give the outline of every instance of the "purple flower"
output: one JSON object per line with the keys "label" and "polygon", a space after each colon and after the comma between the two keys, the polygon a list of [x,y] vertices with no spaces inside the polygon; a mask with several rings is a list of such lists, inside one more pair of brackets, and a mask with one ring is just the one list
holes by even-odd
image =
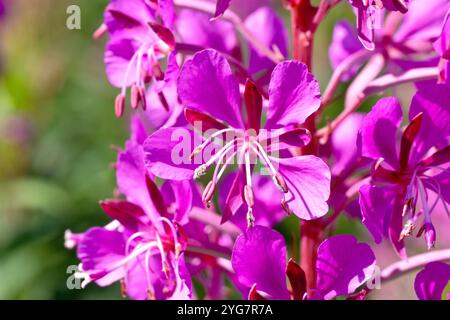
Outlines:
{"label": "purple flower", "polygon": [[[178,94],[184,106],[187,121],[202,132],[213,129],[214,133],[203,141],[191,131],[178,128],[162,129],[157,131],[146,140],[145,147],[147,168],[155,175],[167,179],[180,180],[196,178],[204,174],[209,167],[217,163],[211,180],[208,184],[203,195],[204,203],[209,203],[213,197],[218,181],[235,156],[239,160],[238,172],[229,191],[223,215],[223,221],[229,220],[244,201],[247,205],[249,222],[253,217],[251,210],[254,204],[254,192],[258,192],[252,185],[251,173],[258,158],[280,191],[280,200],[286,211],[293,211],[299,218],[310,220],[326,215],[328,208],[326,201],[329,196],[330,171],[322,160],[314,156],[285,157],[283,158],[271,156],[276,152],[285,153],[289,147],[302,147],[310,141],[310,133],[306,130],[295,126],[304,122],[307,117],[317,110],[320,104],[320,95],[318,83],[302,63],[293,61],[281,62],[273,71],[269,87],[269,101],[265,126],[261,130],[262,97],[253,83],[248,80],[245,86],[244,99],[247,117],[241,114],[241,100],[238,82],[225,58],[213,50],[204,50],[185,63],[181,71],[178,83]],[[225,145],[218,145],[213,138],[223,138],[225,135]]]}
{"label": "purple flower", "polygon": [[[300,300],[305,299],[332,299],[338,296],[351,294],[371,277],[375,269],[375,257],[368,244],[358,243],[355,237],[348,235],[333,236],[322,242],[318,249],[317,256],[317,290],[311,295],[306,294],[306,281],[304,271],[291,259],[286,266],[287,253],[285,241],[281,234],[268,228],[260,226],[255,226],[242,235],[237,239],[233,250],[232,265],[235,272],[243,294],[251,299],[263,298],[268,299],[288,299],[292,298]],[[287,277],[293,290],[289,293],[286,282]]]}
{"label": "purple flower", "polygon": [[[348,65],[342,79],[349,80],[368,59],[382,52],[391,70],[395,71],[399,69],[407,70],[413,68],[431,66],[435,64],[432,44],[440,35],[445,14],[450,7],[450,3],[445,0],[431,0],[429,1],[410,1],[408,13],[402,16],[395,12],[390,14],[383,20],[383,14],[379,18],[380,35],[373,35],[373,29],[369,30],[372,38],[364,40],[362,46],[353,27],[346,21],[338,22],[335,27],[329,53],[331,63],[334,69]],[[416,59],[419,54],[422,59]],[[366,49],[373,50],[368,53]]]}
{"label": "purple flower", "polygon": [[94,227],[81,234],[66,233],[66,246],[77,247],[77,255],[81,261],[80,270],[75,276],[83,279],[82,287],[93,281],[102,287],[121,280],[123,293],[134,299],[186,299],[191,297],[191,280],[184,261],[184,252],[187,240],[180,224],[187,223],[187,214],[191,208],[192,198],[192,189],[188,181],[176,181],[166,182],[160,190],[152,180],[144,165],[142,142],[146,135],[142,125],[138,120],[133,120],[132,137],[127,143],[125,150],[119,153],[117,164],[117,183],[120,191],[127,200],[107,200],[100,203],[103,210],[114,221],[104,227]]}
{"label": "purple flower", "polygon": [[382,17],[384,9],[391,11],[399,11],[405,14],[408,10],[408,0],[349,0],[350,4],[356,9],[357,21],[358,36],[361,42],[367,49],[372,50],[375,48],[374,39],[374,31],[377,27],[376,22]]}
{"label": "purple flower", "polygon": [[442,295],[444,290],[447,286],[450,280],[450,265],[442,262],[433,262],[426,265],[424,269],[419,272],[416,276],[414,284],[415,291],[417,296],[420,300],[442,300]]}
{"label": "purple flower", "polygon": [[[423,216],[423,223],[417,235],[424,234],[428,249],[433,247],[435,242],[435,233],[431,218],[431,214],[439,199],[447,203],[450,201],[448,165],[450,150],[447,142],[450,135],[450,97],[448,89],[443,84],[421,88],[412,99],[409,118],[410,122],[401,133],[400,128],[402,113],[400,103],[394,98],[382,98],[366,116],[360,134],[361,155],[376,161],[371,174],[371,183],[363,186],[360,190],[360,201],[364,224],[372,234],[376,242],[380,242],[383,236],[388,236],[401,257],[406,255],[403,239],[412,233],[418,222],[419,217]],[[434,203],[428,200],[430,194],[437,194],[437,199]],[[405,216],[406,222],[402,221]]]}
{"label": "purple flower", "polygon": [[[136,109],[141,102],[144,110],[146,108],[145,93],[147,84],[164,80],[165,76],[159,65],[159,60],[167,57],[174,48],[175,44],[174,36],[170,30],[172,20],[169,9],[171,1],[160,1],[160,5],[166,9],[155,8],[143,0],[112,0],[106,9],[104,22],[110,37],[107,44],[104,57],[108,79],[115,87],[121,88],[121,93],[117,96],[115,107],[117,116],[123,115],[127,88],[131,87],[131,106]],[[165,25],[156,23],[158,16],[161,16]]]}

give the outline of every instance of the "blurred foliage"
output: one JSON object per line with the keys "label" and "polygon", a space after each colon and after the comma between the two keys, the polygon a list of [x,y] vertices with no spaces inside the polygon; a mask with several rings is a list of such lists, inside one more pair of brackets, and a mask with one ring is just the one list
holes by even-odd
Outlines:
{"label": "blurred foliage", "polygon": [[[111,164],[115,161],[116,154],[111,145],[122,146],[127,134],[127,122],[114,117],[113,104],[116,91],[107,82],[104,71],[103,58],[104,40],[94,42],[91,37],[93,31],[100,25],[107,0],[11,0],[7,1],[7,14],[0,22],[0,55],[2,62],[0,81],[0,275],[0,299],[84,299],[121,298],[118,285],[102,288],[91,285],[84,290],[68,290],[66,284],[68,277],[67,268],[78,263],[75,252],[63,248],[65,229],[80,232],[94,225],[103,225],[108,221],[99,208],[98,200],[113,196],[115,179]],[[339,5],[319,28],[315,48],[314,72],[324,90],[331,73],[327,49],[331,38],[333,26],[338,19],[347,18],[353,21],[354,17],[348,6]],[[288,245],[298,242],[298,220],[291,216],[276,228],[285,234]],[[66,9],[72,3],[81,7],[81,30],[67,30],[66,25]],[[335,232],[362,235],[364,231],[359,223],[344,217],[338,220]],[[336,100],[326,112],[326,117],[333,118],[342,108],[342,98]],[[288,24],[289,16],[285,9],[279,9]],[[195,283],[200,297],[204,295],[198,283]],[[366,110],[374,102],[372,98],[365,105]],[[291,252],[298,252],[294,245]]]}

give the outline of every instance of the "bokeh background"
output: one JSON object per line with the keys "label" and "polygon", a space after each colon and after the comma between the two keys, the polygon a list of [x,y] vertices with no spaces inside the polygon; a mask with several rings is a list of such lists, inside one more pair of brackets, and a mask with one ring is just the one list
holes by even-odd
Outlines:
{"label": "bokeh background", "polygon": [[[0,20],[0,277],[0,299],[121,299],[119,285],[101,289],[92,284],[83,290],[68,290],[66,283],[69,275],[67,268],[78,263],[74,252],[64,249],[64,233],[67,228],[79,233],[93,225],[103,225],[108,221],[99,208],[98,200],[113,196],[115,180],[112,164],[117,156],[113,146],[122,146],[127,136],[127,121],[114,118],[113,104],[117,91],[109,85],[104,74],[103,55],[104,40],[92,41],[92,32],[100,25],[107,0],[5,0],[6,12]],[[318,31],[314,59],[314,73],[324,89],[331,74],[327,51],[335,22],[340,19],[355,20],[350,7],[342,2],[325,21]],[[412,288],[413,275],[408,275],[377,290],[371,297],[411,299],[415,297]],[[341,217],[334,232],[355,234],[362,240],[371,241],[367,233],[357,220]],[[66,9],[71,3],[81,7],[81,30],[67,30],[66,25]],[[376,248],[379,264],[383,266],[397,259],[388,244]],[[297,233],[297,222],[291,219],[278,228],[287,235]],[[326,113],[331,118],[342,108],[342,101],[338,100]],[[403,87],[398,89],[407,105],[411,95],[411,88]],[[288,25],[289,16],[276,0],[275,4]],[[375,100],[371,99],[362,107],[367,109]]]}

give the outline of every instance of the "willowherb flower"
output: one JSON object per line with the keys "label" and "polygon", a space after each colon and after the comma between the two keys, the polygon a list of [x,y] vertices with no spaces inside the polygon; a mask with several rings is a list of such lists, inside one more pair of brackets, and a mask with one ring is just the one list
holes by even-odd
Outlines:
{"label": "willowherb flower", "polygon": [[[244,96],[246,118],[242,112],[238,81],[234,76],[225,58],[213,50],[204,50],[185,63],[181,71],[178,83],[178,94],[184,106],[187,121],[196,127],[200,124],[202,132],[213,128],[213,133],[204,140],[196,144],[199,139],[193,132],[178,128],[160,129],[149,137],[145,143],[146,161],[148,169],[157,176],[167,179],[180,180],[196,178],[204,174],[209,167],[215,165],[214,173],[203,194],[203,200],[207,203],[211,201],[220,178],[236,156],[238,160],[238,172],[229,192],[223,214],[223,221],[227,221],[243,203],[247,204],[249,224],[253,218],[254,192],[259,192],[252,185],[252,171],[258,158],[280,191],[280,201],[285,210],[294,213],[303,219],[309,220],[325,215],[328,209],[326,202],[329,195],[330,171],[322,160],[314,156],[280,157],[270,156],[276,152],[282,153],[292,147],[302,147],[310,141],[310,134],[307,130],[296,126],[317,110],[320,104],[320,94],[317,82],[302,63],[293,61],[281,62],[273,71],[269,87],[269,103],[266,122],[261,129],[263,99],[255,85],[250,81],[246,82]],[[212,140],[226,136],[224,145],[218,146]],[[197,158],[203,163],[199,166],[194,163]],[[182,161],[175,158],[180,150]]]}
{"label": "willowherb flower", "polygon": [[119,153],[117,163],[117,182],[120,193],[126,196],[126,200],[117,199],[101,201],[100,205],[113,222],[104,227],[94,227],[81,234],[66,233],[66,245],[77,248],[77,255],[81,261],[80,270],[75,276],[83,279],[82,287],[93,281],[101,286],[106,286],[120,280],[122,284],[123,294],[135,299],[186,299],[191,297],[191,279],[185,265],[183,252],[187,244],[187,239],[181,225],[187,222],[187,214],[192,204],[192,189],[188,181],[176,181],[166,182],[160,190],[153,181],[145,168],[141,141],[147,135],[139,121],[133,120],[132,138],[127,141],[125,150]]}
{"label": "willowherb flower", "polygon": [[[401,257],[406,255],[403,239],[412,233],[423,215],[423,222],[418,232],[419,237],[423,232],[428,249],[434,247],[436,238],[431,215],[438,201],[442,200],[444,205],[450,201],[448,164],[450,152],[448,141],[450,134],[450,95],[447,87],[442,84],[421,88],[412,99],[409,117],[411,121],[401,133],[400,128],[402,113],[400,104],[396,98],[382,98],[366,116],[360,134],[361,155],[376,161],[371,173],[371,183],[360,188],[360,203],[364,224],[372,234],[376,242],[380,242],[383,236],[388,236]],[[431,194],[436,194],[436,200],[431,201]]]}
{"label": "willowherb flower", "polygon": [[332,42],[329,48],[329,55],[332,66],[335,70],[351,61],[346,73],[342,76],[342,80],[348,80],[353,77],[362,65],[375,55],[382,53],[389,71],[398,73],[402,70],[407,70],[420,67],[430,67],[435,65],[436,56],[432,46],[434,41],[439,37],[446,12],[450,7],[450,3],[445,0],[415,1],[410,2],[408,14],[402,15],[395,12],[388,14],[385,19],[381,16],[381,23],[379,32],[372,40],[371,52],[361,45],[353,26],[345,21],[338,22],[334,29]]}
{"label": "willowherb flower", "polygon": [[[317,287],[313,292],[307,293],[306,289],[307,285],[304,271],[292,259],[286,264],[287,257],[285,240],[278,232],[262,226],[256,226],[249,229],[237,239],[233,250],[232,263],[240,289],[248,299],[293,299],[297,300],[332,299],[338,296],[351,294],[374,275],[375,267],[375,257],[369,246],[363,243],[358,243],[355,237],[348,235],[339,235],[330,237],[321,243],[317,251]],[[288,279],[290,285],[289,290],[285,280]]]}
{"label": "willowherb flower", "polygon": [[385,9],[389,11],[398,11],[405,14],[408,10],[408,4],[409,0],[349,0],[350,4],[356,9],[358,37],[361,42],[367,49],[372,50],[375,48],[374,40],[375,34],[375,30],[378,26],[375,24],[382,18]]}
{"label": "willowherb flower", "polygon": [[[168,58],[168,65],[176,62],[172,52],[175,48],[175,38],[171,31],[173,20],[173,10],[168,9],[170,5],[162,9],[161,5],[170,3],[171,1],[159,1],[159,6],[153,6],[150,2],[143,0],[111,0],[105,11],[104,25],[110,37],[106,46],[104,58],[108,80],[116,87],[121,88],[121,92],[116,98],[115,107],[116,115],[120,117],[124,111],[126,92],[129,87],[131,92],[130,104],[134,110],[141,104],[144,110],[146,106],[145,96],[147,84],[160,82],[164,83],[165,77],[172,74],[165,74],[160,67],[160,60]],[[157,23],[158,16],[162,18],[164,24]]]}
{"label": "willowherb flower", "polygon": [[[450,265],[442,262],[433,262],[427,264],[416,276],[414,284],[414,288],[418,298],[421,300],[442,300],[442,295],[450,280]],[[450,295],[446,298],[449,299]]]}

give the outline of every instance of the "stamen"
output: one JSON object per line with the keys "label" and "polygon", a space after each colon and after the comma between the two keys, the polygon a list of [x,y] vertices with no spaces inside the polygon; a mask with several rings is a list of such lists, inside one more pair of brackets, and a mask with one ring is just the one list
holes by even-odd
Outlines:
{"label": "stamen", "polygon": [[115,101],[115,114],[117,118],[119,118],[123,115],[125,107],[125,95],[121,93],[119,93],[116,98]]}
{"label": "stamen", "polygon": [[140,97],[139,88],[138,89],[137,85],[133,85],[131,89],[131,106],[133,110],[137,109],[140,101]]}
{"label": "stamen", "polygon": [[204,191],[202,196],[202,200],[206,207],[209,208],[211,205],[211,201],[215,192],[217,184],[216,183],[214,180],[211,180],[207,185]]}
{"label": "stamen", "polygon": [[293,214],[293,213],[286,201],[284,197],[281,201],[281,205],[285,212],[289,215]]}
{"label": "stamen", "polygon": [[216,132],[206,139],[201,145],[197,146],[191,154],[190,156],[190,160],[192,160],[194,156],[200,152],[216,137],[226,132],[233,131],[236,129],[232,128],[225,128],[227,129],[223,129]]}

